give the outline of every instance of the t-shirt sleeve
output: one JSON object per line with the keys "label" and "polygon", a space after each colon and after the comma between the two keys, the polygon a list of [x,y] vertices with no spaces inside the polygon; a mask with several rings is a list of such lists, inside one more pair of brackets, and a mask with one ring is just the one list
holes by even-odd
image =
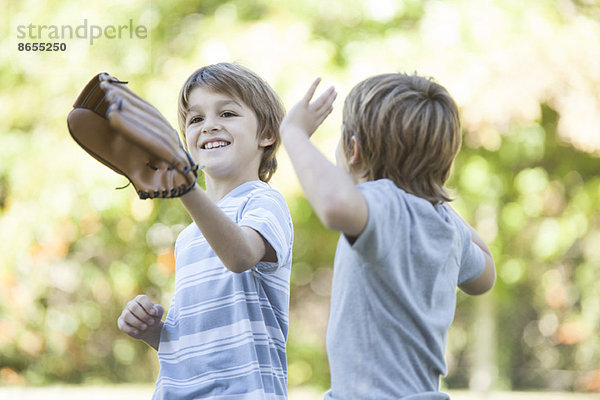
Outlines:
{"label": "t-shirt sleeve", "polygon": [[261,272],[271,273],[276,271],[282,266],[288,264],[291,257],[291,253],[293,240],[293,228],[290,213],[286,203],[284,199],[280,193],[273,189],[258,192],[251,196],[241,211],[241,217],[238,224],[241,226],[246,226],[251,228],[258,232],[271,246],[275,251],[277,258],[277,262],[266,262],[262,261],[257,264],[256,268]]}
{"label": "t-shirt sleeve", "polygon": [[356,251],[366,262],[373,262],[384,258],[392,245],[392,241],[389,233],[389,222],[398,220],[402,217],[403,209],[402,204],[389,200],[393,198],[388,191],[385,183],[376,181],[365,183],[357,186],[366,201],[368,210],[368,217],[366,226],[352,245],[352,249]]}
{"label": "t-shirt sleeve", "polygon": [[485,258],[483,252],[471,239],[471,234],[469,230],[462,221],[458,221],[462,229],[464,247],[461,259],[460,268],[458,279],[458,283],[459,285],[473,281],[481,275],[485,266]]}

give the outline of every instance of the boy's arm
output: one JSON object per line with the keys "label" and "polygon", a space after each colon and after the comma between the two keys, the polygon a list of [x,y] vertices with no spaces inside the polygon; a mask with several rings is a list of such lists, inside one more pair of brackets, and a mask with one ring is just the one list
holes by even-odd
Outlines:
{"label": "boy's arm", "polygon": [[459,288],[466,293],[470,295],[477,295],[485,293],[495,285],[496,275],[495,265],[491,251],[485,242],[477,232],[451,207],[449,207],[465,224],[470,230],[472,242],[480,248],[484,254],[485,264],[483,271],[479,277],[473,281],[459,285]]}
{"label": "boy's arm", "polygon": [[362,232],[367,223],[368,211],[366,201],[348,174],[331,163],[310,141],[310,137],[326,117],[331,113],[336,94],[332,87],[315,100],[310,103],[320,79],[316,79],[302,100],[295,105],[287,114],[281,124],[280,130],[283,144],[288,153],[306,197],[323,224],[331,229],[342,232],[350,238],[355,238]]}
{"label": "boy's arm", "polygon": [[254,229],[244,226],[239,226],[226,215],[206,194],[196,183],[192,190],[179,198],[212,248],[223,263],[231,272],[241,273],[251,268],[261,261],[277,261],[275,252],[269,243]]}

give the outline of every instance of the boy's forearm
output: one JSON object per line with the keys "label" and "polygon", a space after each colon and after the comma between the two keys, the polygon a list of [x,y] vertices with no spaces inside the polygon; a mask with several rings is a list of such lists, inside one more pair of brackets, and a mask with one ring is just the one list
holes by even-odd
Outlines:
{"label": "boy's forearm", "polygon": [[361,195],[350,176],[344,171],[333,164],[311,143],[307,133],[290,131],[282,135],[284,147],[286,148],[306,197],[320,219],[325,225],[332,229],[345,232],[349,229],[345,226],[350,220],[342,214],[357,208],[352,203],[357,200],[362,201]]}
{"label": "boy's forearm", "polygon": [[250,242],[246,231],[225,215],[221,209],[197,186],[179,199],[181,201],[212,248],[227,268],[234,272],[242,272],[257,264],[265,253],[264,243],[258,241]]}

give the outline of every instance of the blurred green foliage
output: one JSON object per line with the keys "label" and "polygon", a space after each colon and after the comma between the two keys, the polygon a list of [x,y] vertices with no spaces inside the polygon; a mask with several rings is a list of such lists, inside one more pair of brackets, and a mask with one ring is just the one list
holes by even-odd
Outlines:
{"label": "blurred green foliage", "polygon": [[[448,186],[456,191],[455,207],[482,235],[494,252],[498,273],[496,288],[482,299],[460,295],[448,346],[449,374],[442,383],[449,388],[481,387],[481,370],[485,388],[600,391],[600,284],[600,179],[597,175],[600,127],[600,7],[596,1],[447,1],[389,0],[275,1],[131,1],[125,8],[118,1],[89,2],[88,19],[117,24],[129,18],[148,24],[152,36],[140,44],[125,40],[100,40],[93,46],[72,41],[72,52],[63,54],[20,54],[16,50],[14,21],[79,24],[83,20],[74,2],[56,0],[41,4],[30,1],[11,4],[0,44],[7,55],[0,66],[0,384],[152,382],[158,370],[155,351],[117,331],[116,320],[126,302],[141,292],[168,306],[173,288],[173,243],[178,233],[191,221],[177,200],[140,201],[130,188],[113,191],[125,182],[79,149],[68,136],[65,119],[78,92],[92,75],[103,69],[127,81],[175,123],[176,94],[186,77],[199,66],[218,61],[240,61],[264,76],[290,105],[317,74],[336,84],[341,97],[360,80],[377,73],[401,70],[434,76],[453,93],[462,111],[465,139]],[[279,157],[281,166],[272,183],[287,198],[295,225],[295,236],[288,349],[290,386],[311,385],[326,390],[329,379],[324,345],[332,262],[338,235],[323,228],[300,192],[284,152]],[[331,157],[337,139],[341,116],[340,103],[313,140]],[[481,338],[485,315],[490,315],[493,333]]]}

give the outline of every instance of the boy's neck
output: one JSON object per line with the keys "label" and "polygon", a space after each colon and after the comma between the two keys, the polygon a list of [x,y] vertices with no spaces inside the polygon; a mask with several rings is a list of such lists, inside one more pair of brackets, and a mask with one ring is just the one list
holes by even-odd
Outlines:
{"label": "boy's neck", "polygon": [[348,171],[347,171],[355,185],[358,185],[364,183],[368,181],[363,175],[364,174],[354,173],[354,174]]}
{"label": "boy's neck", "polygon": [[252,181],[259,180],[258,176],[254,177],[254,176],[239,177],[232,179],[215,179],[205,174],[206,190],[206,194],[212,201],[216,203],[224,197],[233,190],[244,183]]}

